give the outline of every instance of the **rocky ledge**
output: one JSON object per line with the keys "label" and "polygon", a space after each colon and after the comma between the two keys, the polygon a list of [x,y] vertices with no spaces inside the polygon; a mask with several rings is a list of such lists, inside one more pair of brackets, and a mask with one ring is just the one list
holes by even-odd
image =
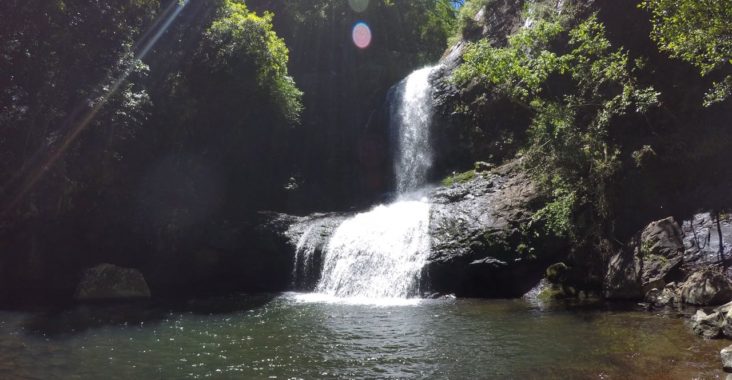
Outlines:
{"label": "rocky ledge", "polygon": [[[538,241],[530,217],[541,203],[534,184],[522,170],[518,160],[491,170],[475,171],[448,186],[436,187],[427,193],[431,203],[429,229],[431,244],[431,253],[422,274],[421,290],[425,293],[453,294],[466,297],[509,297],[522,295],[543,277],[545,268],[566,251],[560,240],[543,237]],[[355,213],[336,213],[314,214],[302,217],[273,213],[261,213],[263,221],[259,229],[259,247],[262,255],[282,255],[283,250],[290,255],[293,266],[288,269],[293,275],[295,289],[311,290],[319,276],[323,253],[329,239],[341,222]]]}
{"label": "rocky ledge", "polygon": [[473,297],[515,297],[520,296],[537,284],[543,276],[546,267],[566,252],[561,241],[542,234],[538,240],[531,222],[531,216],[541,204],[536,186],[522,169],[520,161],[515,161],[490,171],[476,173],[472,179],[434,190],[430,197],[433,204],[430,218],[431,254],[425,269],[427,287],[433,291]]}

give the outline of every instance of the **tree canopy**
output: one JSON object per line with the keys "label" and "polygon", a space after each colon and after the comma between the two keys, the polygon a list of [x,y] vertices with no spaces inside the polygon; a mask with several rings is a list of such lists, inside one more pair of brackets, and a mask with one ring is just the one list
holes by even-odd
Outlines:
{"label": "tree canopy", "polygon": [[[660,49],[667,52],[673,57],[682,59],[696,66],[702,75],[706,75],[716,71],[729,72],[732,68],[732,0],[644,0],[642,6],[650,12],[653,27],[652,38],[657,42]],[[707,95],[706,104],[711,104],[723,100],[732,94],[732,76],[728,75],[720,81],[715,82],[712,89]]]}

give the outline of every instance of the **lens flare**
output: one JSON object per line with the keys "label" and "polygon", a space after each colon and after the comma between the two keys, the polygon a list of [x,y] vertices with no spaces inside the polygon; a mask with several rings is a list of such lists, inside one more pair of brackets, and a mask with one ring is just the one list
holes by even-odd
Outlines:
{"label": "lens flare", "polygon": [[353,11],[360,13],[366,10],[369,4],[369,0],[348,0],[349,5]]}
{"label": "lens flare", "polygon": [[372,39],[372,35],[371,31],[369,27],[366,23],[362,22],[358,22],[354,27],[352,33],[352,38],[354,43],[358,48],[363,49],[367,48],[370,44]]}

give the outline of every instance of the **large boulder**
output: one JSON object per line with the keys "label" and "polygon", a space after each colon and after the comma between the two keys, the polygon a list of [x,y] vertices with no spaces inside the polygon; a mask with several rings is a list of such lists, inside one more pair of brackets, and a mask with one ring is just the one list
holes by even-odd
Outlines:
{"label": "large boulder", "polygon": [[650,223],[629,242],[631,243],[609,259],[603,289],[605,297],[613,299],[640,299],[653,289],[660,291],[669,283],[679,279],[680,275],[679,268],[683,260],[684,249],[681,229],[674,219],[670,217]]}
{"label": "large boulder", "polygon": [[725,275],[714,269],[707,269],[692,274],[681,287],[681,297],[683,302],[688,304],[705,306],[714,305],[720,305],[729,302],[732,298],[732,282]]}
{"label": "large boulder", "polygon": [[132,268],[125,268],[109,264],[101,264],[85,270],[75,292],[74,298],[79,301],[88,301],[122,299],[150,298],[150,291],[144,277],[139,270]]}
{"label": "large boulder", "polygon": [[650,223],[641,233],[641,239],[640,252],[642,259],[641,284],[644,292],[654,288],[661,289],[665,286],[668,279],[676,273],[682,261],[683,257],[684,247],[682,239],[682,232],[680,226],[675,222],[674,218],[670,217]]}
{"label": "large boulder", "polygon": [[543,233],[538,239],[528,229],[532,215],[541,203],[535,185],[521,167],[521,162],[515,161],[488,172],[476,172],[473,177],[435,190],[430,197],[433,203],[430,218],[431,252],[426,266],[423,287],[442,293],[454,293],[459,296],[498,297],[521,296],[534,286],[544,275],[546,267],[566,252],[563,242]]}

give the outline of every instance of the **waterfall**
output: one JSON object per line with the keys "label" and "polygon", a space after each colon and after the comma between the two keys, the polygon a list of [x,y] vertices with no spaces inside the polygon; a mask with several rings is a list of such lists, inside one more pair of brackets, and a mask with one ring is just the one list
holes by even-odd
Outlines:
{"label": "waterfall", "polygon": [[386,297],[399,298],[417,294],[419,275],[429,251],[428,227],[429,219],[429,203],[420,200],[411,201],[407,200],[378,206],[370,211],[359,214],[343,222],[334,233],[327,246],[321,279],[316,288],[318,292],[345,297],[361,297],[372,298]]}
{"label": "waterfall", "polygon": [[392,129],[398,132],[398,147],[395,165],[396,183],[397,193],[402,194],[416,190],[426,183],[427,174],[432,162],[432,157],[429,138],[430,126],[432,115],[432,95],[429,77],[434,68],[428,67],[414,72],[399,84],[397,95],[398,100],[392,104],[391,116]]}
{"label": "waterfall", "polygon": [[[429,130],[432,113],[432,96],[429,77],[434,68],[429,67],[415,71],[398,84],[392,104],[391,115],[391,126],[397,136],[396,142],[395,167],[397,198],[393,203],[377,206],[369,211],[358,214],[342,222],[336,229],[324,248],[322,272],[315,290],[322,295],[355,299],[409,298],[419,295],[420,275],[430,253],[429,225],[430,205],[426,198],[421,196],[418,190],[425,185],[432,158],[429,140]],[[313,252],[307,251],[307,244],[299,245],[298,258],[307,260]]]}

